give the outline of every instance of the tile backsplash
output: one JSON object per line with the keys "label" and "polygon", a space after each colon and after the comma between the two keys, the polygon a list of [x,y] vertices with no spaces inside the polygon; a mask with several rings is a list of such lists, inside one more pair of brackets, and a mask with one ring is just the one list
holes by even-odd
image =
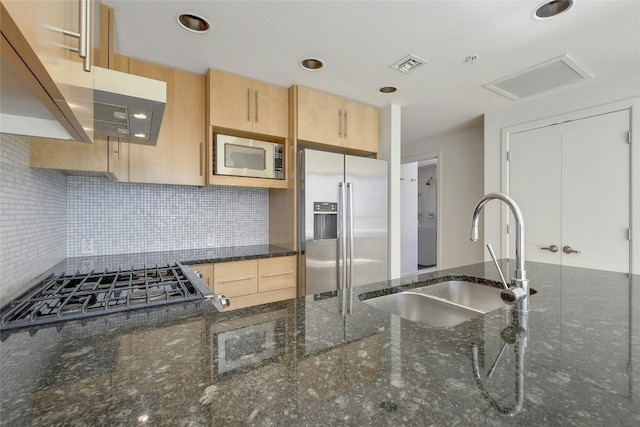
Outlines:
{"label": "tile backsplash", "polygon": [[66,257],[67,211],[67,178],[63,173],[51,170],[33,169],[29,168],[29,138],[24,136],[0,134],[0,305],[4,305],[6,298],[10,299],[20,293],[24,284],[55,265]]}
{"label": "tile backsplash", "polygon": [[268,244],[268,189],[214,186],[200,187],[169,185],[118,183],[98,177],[68,176],[67,256],[72,257],[82,256],[82,239],[92,239],[94,255],[104,255],[143,252],[264,244]]}
{"label": "tile backsplash", "polygon": [[268,218],[269,194],[267,189],[215,186],[199,187],[167,185],[118,183],[102,177],[68,176],[59,171],[33,168],[29,166],[29,137],[0,133],[0,305],[20,294],[28,283],[67,257],[83,256],[81,244],[83,239],[92,239],[93,255],[105,255],[265,244],[269,242]]}

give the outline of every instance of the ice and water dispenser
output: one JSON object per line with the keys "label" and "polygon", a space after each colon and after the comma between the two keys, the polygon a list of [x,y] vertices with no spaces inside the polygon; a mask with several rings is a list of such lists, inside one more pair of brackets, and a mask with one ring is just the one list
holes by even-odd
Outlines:
{"label": "ice and water dispenser", "polygon": [[314,224],[314,240],[337,239],[338,224],[337,220],[338,216],[337,208],[339,204],[331,202],[313,202]]}

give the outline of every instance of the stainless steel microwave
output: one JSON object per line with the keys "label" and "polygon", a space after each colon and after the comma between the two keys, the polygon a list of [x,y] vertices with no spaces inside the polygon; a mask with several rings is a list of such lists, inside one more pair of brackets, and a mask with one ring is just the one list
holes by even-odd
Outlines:
{"label": "stainless steel microwave", "polygon": [[227,135],[217,134],[215,140],[215,174],[224,175],[276,179],[284,179],[284,144],[255,140]]}

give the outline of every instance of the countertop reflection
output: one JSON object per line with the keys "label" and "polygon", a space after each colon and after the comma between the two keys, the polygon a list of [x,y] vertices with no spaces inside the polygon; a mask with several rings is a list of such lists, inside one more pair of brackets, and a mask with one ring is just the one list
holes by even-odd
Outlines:
{"label": "countertop reflection", "polygon": [[[388,426],[409,425],[637,425],[640,421],[640,407],[638,403],[640,336],[640,277],[601,271],[527,263],[531,287],[536,290],[525,326],[526,333],[509,345],[506,333],[515,321],[507,306],[446,329],[421,326],[360,302],[359,297],[393,287],[395,291],[422,286],[439,277],[458,275],[496,279],[493,264],[484,263],[402,280],[388,281],[356,288],[346,296],[340,291],[223,313],[214,312],[209,304],[193,303],[17,331],[3,335],[1,345],[0,424],[9,426],[93,425],[161,425],[170,426],[299,425]],[[474,361],[487,392],[476,384]],[[500,411],[517,403],[519,385],[521,401],[517,411]]]}

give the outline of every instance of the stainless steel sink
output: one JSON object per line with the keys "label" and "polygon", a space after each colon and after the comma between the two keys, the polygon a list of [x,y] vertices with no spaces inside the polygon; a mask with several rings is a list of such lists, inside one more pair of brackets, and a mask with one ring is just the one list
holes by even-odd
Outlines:
{"label": "stainless steel sink", "polygon": [[363,302],[401,317],[418,323],[436,327],[448,327],[456,325],[479,315],[507,306],[500,298],[501,288],[465,281],[451,280],[436,284],[422,287],[399,293],[363,300]]}

